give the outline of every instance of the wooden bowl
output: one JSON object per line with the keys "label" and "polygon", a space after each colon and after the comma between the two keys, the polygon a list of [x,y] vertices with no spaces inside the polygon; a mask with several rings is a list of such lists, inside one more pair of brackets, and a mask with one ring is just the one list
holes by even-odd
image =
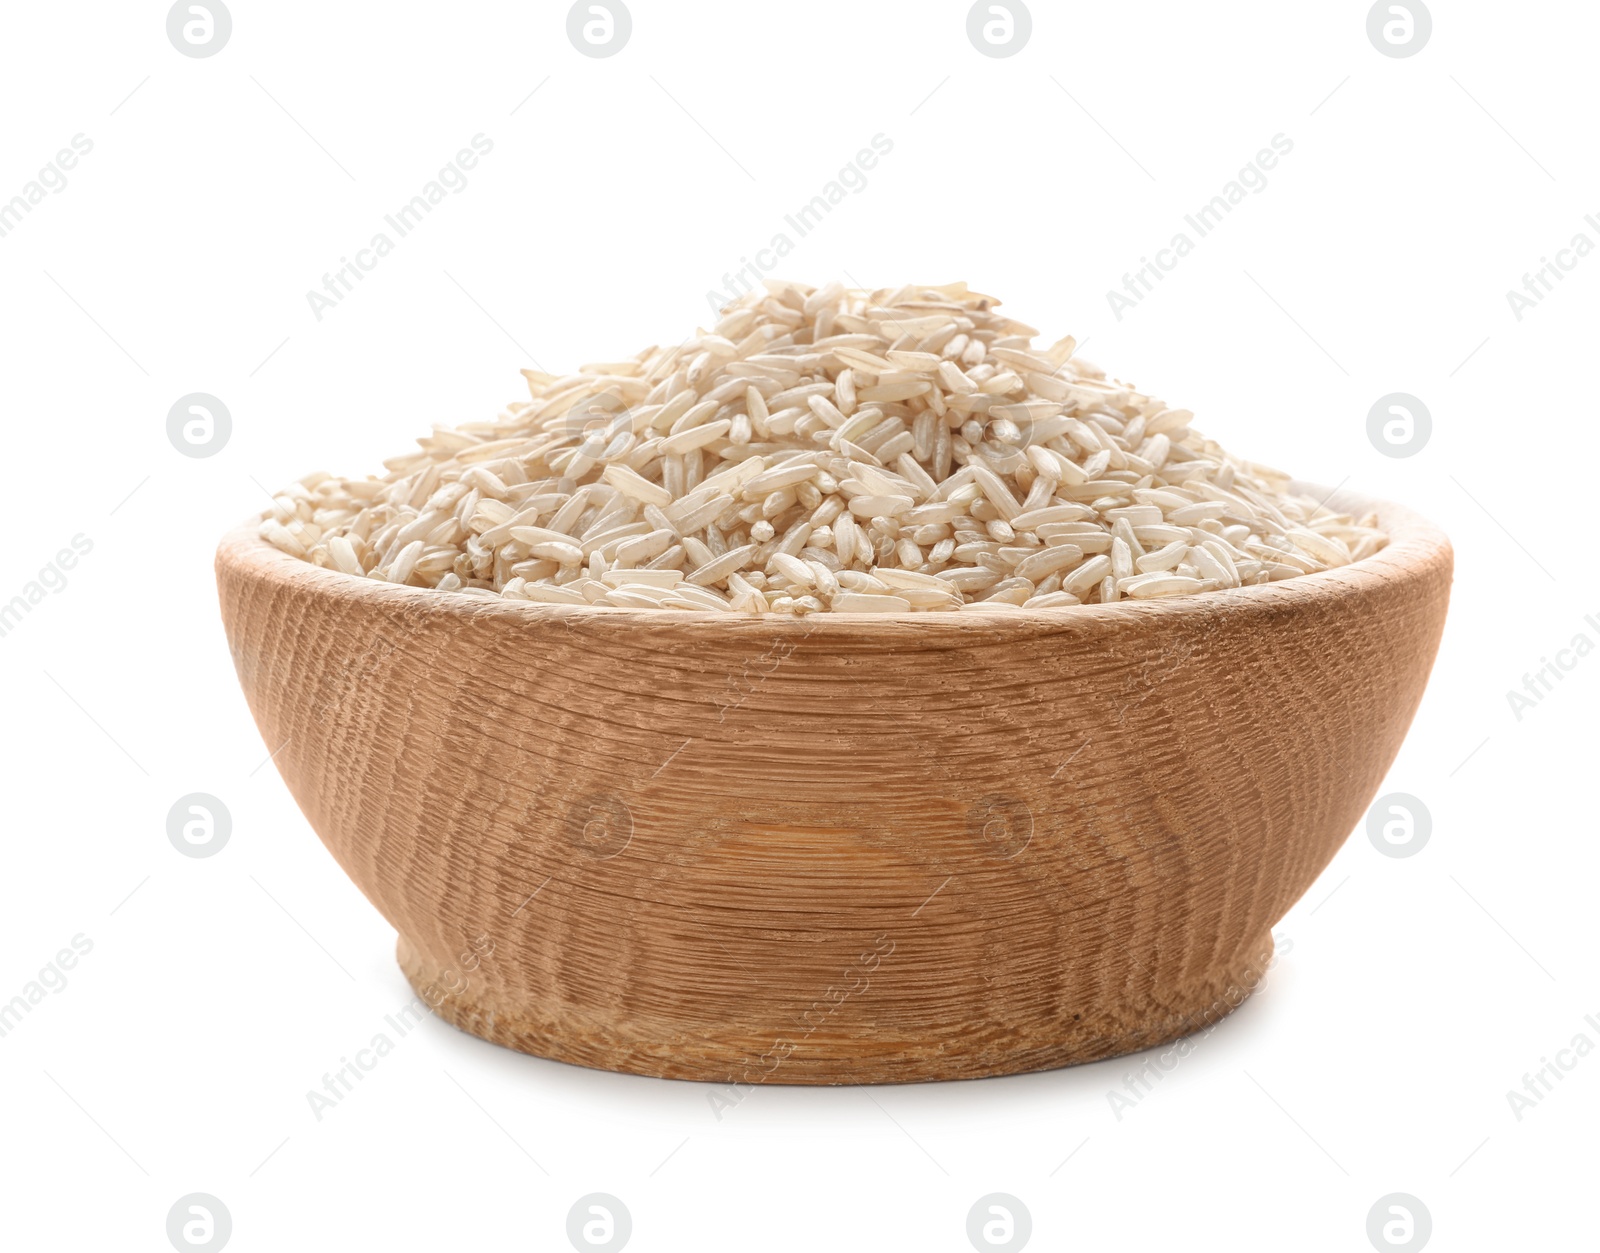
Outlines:
{"label": "wooden bowl", "polygon": [[242,687],[280,773],[327,848],[398,932],[400,966],[434,1011],[467,1032],[539,1056],[618,1071],[726,1083],[858,1083],[969,1078],[1053,1068],[1143,1049],[1192,1032],[1238,1005],[1271,959],[1271,927],[1317,878],[1370,803],[1418,706],[1445,621],[1453,558],[1445,536],[1404,508],[1345,497],[1342,508],[1376,507],[1393,540],[1379,555],[1333,572],[1179,599],[992,614],[827,615],[798,619],[497,602],[349,577],[281,554],[245,527],[225,537],[216,556],[222,612]]}

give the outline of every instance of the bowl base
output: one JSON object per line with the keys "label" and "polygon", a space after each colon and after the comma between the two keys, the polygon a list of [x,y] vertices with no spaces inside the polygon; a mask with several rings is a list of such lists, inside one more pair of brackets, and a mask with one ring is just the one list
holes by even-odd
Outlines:
{"label": "bowl base", "polygon": [[1239,1007],[1261,984],[1273,962],[1273,939],[1267,933],[1236,957],[1201,976],[1162,984],[1160,1004],[1127,1005],[1112,1017],[1062,1013],[1060,1029],[1009,1033],[1003,1037],[981,1037],[971,1032],[934,1039],[904,1039],[882,1020],[840,1022],[800,1035],[792,1023],[736,1028],[708,1024],[698,1029],[651,1032],[620,1015],[603,1022],[573,1012],[529,1010],[550,1000],[530,991],[514,997],[496,993],[476,979],[430,963],[402,935],[397,942],[397,961],[413,989],[434,1014],[466,1033],[529,1055],[606,1071],[728,1085],[726,1104],[736,1104],[753,1085],[828,1085],[926,1082],[1003,1076],[1063,1068],[1153,1049],[1206,1029]]}

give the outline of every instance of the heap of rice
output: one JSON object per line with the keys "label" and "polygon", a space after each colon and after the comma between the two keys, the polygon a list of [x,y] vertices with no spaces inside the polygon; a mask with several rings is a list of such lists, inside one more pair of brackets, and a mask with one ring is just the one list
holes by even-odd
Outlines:
{"label": "heap of rice", "polygon": [[771,281],[725,309],[713,331],[561,377],[524,370],[532,395],[492,421],[434,430],[414,453],[387,460],[384,478],[309,476],[277,497],[260,533],[286,553],[357,576],[463,594],[583,606],[789,614],[1047,608],[1182,595],[1290,578],[1362,559],[1386,543],[1375,519],[1335,514],[1290,489],[1288,476],[1233,456],[1191,428],[1192,414],[1135,391],[1075,355],[1073,338],[1035,350],[1033,329],[996,312],[999,301],[956,284],[872,291]]}

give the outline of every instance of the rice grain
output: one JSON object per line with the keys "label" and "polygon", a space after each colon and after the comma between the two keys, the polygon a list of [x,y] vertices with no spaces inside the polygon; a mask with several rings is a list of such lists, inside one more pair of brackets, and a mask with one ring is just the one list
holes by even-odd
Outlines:
{"label": "rice grain", "polygon": [[1032,328],[1001,315],[997,301],[958,284],[867,290],[768,281],[675,348],[649,348],[631,360],[587,365],[564,377],[525,370],[530,394],[494,420],[433,429],[414,452],[385,461],[385,475],[352,480],[314,473],[275,497],[259,533],[284,553],[345,574],[469,595],[603,608],[764,613],[1070,610],[1074,605],[1179,596],[1300,577],[1365,559],[1388,542],[1375,517],[1339,514],[1292,490],[1287,475],[1234,456],[1193,430],[1194,413],[1140,393],[1076,356],[1072,338],[1035,349]]}

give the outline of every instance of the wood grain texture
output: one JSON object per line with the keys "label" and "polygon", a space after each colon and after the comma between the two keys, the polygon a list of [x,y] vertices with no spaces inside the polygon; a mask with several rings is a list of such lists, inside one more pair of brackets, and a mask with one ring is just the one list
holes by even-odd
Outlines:
{"label": "wood grain texture", "polygon": [[1322,871],[1373,798],[1419,703],[1445,620],[1453,557],[1443,534],[1400,507],[1346,498],[1343,507],[1376,507],[1393,540],[1380,555],[1338,571],[1181,599],[1004,614],[824,615],[800,620],[492,602],[351,578],[280,554],[245,528],[226,536],[216,556],[222,612],[241,684],[278,769],[323,843],[398,932],[405,974],[442,1017],[481,1037],[543,1057],[642,1074],[735,1083],[893,1082],[985,1076],[1057,1067],[1151,1047],[1195,1030],[1236,1006],[1271,959],[1270,929]]}

